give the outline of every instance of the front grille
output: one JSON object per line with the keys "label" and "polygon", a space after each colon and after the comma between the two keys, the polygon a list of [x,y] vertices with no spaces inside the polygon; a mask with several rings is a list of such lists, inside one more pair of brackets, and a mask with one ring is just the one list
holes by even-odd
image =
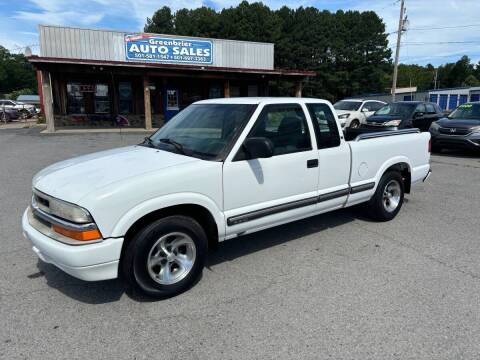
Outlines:
{"label": "front grille", "polygon": [[439,128],[439,130],[440,133],[445,135],[460,136],[466,135],[470,133],[471,131],[470,129],[466,128],[444,128],[443,127]]}

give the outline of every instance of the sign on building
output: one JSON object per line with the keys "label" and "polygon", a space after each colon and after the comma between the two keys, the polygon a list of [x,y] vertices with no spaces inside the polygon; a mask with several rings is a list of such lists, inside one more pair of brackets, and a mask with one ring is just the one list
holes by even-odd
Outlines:
{"label": "sign on building", "polygon": [[126,34],[124,40],[127,60],[154,62],[194,64],[204,64],[208,65],[213,63],[213,45],[212,41],[206,40],[201,40],[182,38],[169,38],[156,35],[142,34]]}

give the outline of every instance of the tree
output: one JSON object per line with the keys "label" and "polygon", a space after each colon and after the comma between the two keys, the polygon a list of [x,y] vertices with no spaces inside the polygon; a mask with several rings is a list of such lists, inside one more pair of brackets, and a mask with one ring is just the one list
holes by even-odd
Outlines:
{"label": "tree", "polygon": [[147,23],[144,28],[145,32],[155,33],[170,34],[174,34],[174,18],[171,11],[169,7],[165,6],[155,12],[152,18],[147,18]]}
{"label": "tree", "polygon": [[[224,9],[218,12],[206,7],[191,10],[181,9],[172,14],[169,8],[164,7],[155,12],[152,18],[148,19],[144,31],[192,36],[200,36],[249,41],[269,42],[275,44],[275,66],[286,69],[312,70],[318,73],[316,77],[309,79],[304,88],[304,94],[308,96],[322,97],[333,101],[339,98],[365,92],[380,92],[385,88],[391,68],[391,52],[388,46],[385,25],[375,12],[346,11],[330,12],[311,7],[292,9],[285,6],[277,10],[272,10],[261,2],[251,3],[244,1],[237,6]],[[284,79],[273,82],[271,94],[280,95],[291,94],[291,83]]]}
{"label": "tree", "polygon": [[480,86],[480,80],[472,74],[465,79],[464,84],[467,86]]}
{"label": "tree", "polygon": [[37,91],[37,86],[35,72],[32,66],[23,54],[12,54],[4,47],[0,46],[0,93],[10,93],[10,92],[22,89],[29,89],[31,94],[35,94]]}

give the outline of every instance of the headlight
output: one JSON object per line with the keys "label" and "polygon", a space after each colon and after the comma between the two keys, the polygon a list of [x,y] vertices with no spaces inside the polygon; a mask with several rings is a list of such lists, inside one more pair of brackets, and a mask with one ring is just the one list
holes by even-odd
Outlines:
{"label": "headlight", "polygon": [[351,115],[347,113],[348,114],[343,114],[338,116],[339,119],[346,119]]}
{"label": "headlight", "polygon": [[102,239],[101,233],[87,210],[81,207],[52,197],[34,190],[31,207],[35,217],[40,218],[45,224],[49,224],[53,231],[68,238],[79,241],[97,241]]}
{"label": "headlight", "polygon": [[385,121],[384,126],[399,126],[402,120],[392,120],[390,121],[386,122]]}
{"label": "headlight", "polygon": [[472,128],[472,132],[475,133],[480,133],[480,126]]}
{"label": "headlight", "polygon": [[74,223],[81,224],[92,223],[93,219],[87,210],[79,206],[54,198],[45,194],[39,194],[35,191],[32,198],[32,205],[34,208],[38,208],[50,214],[60,218]]}
{"label": "headlight", "polygon": [[438,131],[440,127],[436,122],[432,122],[430,126],[429,131],[434,132],[438,132]]}

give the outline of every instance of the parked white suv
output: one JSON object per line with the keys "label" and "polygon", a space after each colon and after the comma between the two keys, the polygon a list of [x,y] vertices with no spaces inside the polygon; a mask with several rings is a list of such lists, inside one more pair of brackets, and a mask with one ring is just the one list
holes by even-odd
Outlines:
{"label": "parked white suv", "polygon": [[362,124],[366,124],[366,119],[370,116],[376,111],[386,105],[386,103],[381,101],[373,100],[351,99],[346,100],[341,100],[334,104],[334,107],[336,111],[341,124],[342,128],[358,128]]}
{"label": "parked white suv", "polygon": [[384,221],[394,219],[402,206],[404,194],[410,191],[411,185],[426,179],[430,173],[429,134],[414,129],[362,134],[353,141],[346,140],[337,121],[332,105],[325,100],[289,98],[236,98],[199,101],[186,108],[141,144],[95,153],[54,164],[41,171],[34,177],[32,202],[23,215],[22,223],[24,235],[33,243],[33,250],[42,260],[53,264],[75,277],[89,281],[111,279],[120,276],[131,286],[155,297],[173,296],[189,288],[201,275],[208,249],[219,242],[292,221],[361,203],[367,203],[367,210],[374,219]]}
{"label": "parked white suv", "polygon": [[35,106],[33,105],[6,99],[7,100],[0,100],[0,109],[14,109],[18,111],[21,117],[26,118],[36,114],[37,112]]}

